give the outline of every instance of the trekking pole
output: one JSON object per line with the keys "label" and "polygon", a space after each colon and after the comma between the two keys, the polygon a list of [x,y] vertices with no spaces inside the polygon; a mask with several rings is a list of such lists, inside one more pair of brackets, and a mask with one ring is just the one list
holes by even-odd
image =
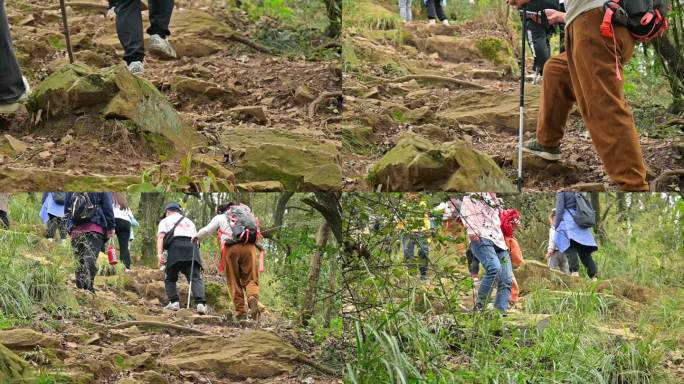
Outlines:
{"label": "trekking pole", "polygon": [[522,170],[523,144],[524,116],[524,104],[525,96],[524,98],[525,80],[525,55],[526,25],[526,14],[527,10],[526,5],[524,5],[521,19],[522,21],[521,62],[520,65],[520,93],[519,116],[519,129],[518,152],[518,173],[517,186],[518,192],[522,192],[523,180]]}
{"label": "trekking pole", "polygon": [[64,28],[64,32],[66,43],[67,50],[70,63],[73,64],[74,62],[73,52],[71,44],[69,28],[68,27],[66,8],[65,4],[65,0],[60,0],[60,6],[62,15],[62,19]]}
{"label": "trekking pole", "polygon": [[189,278],[189,287],[187,303],[186,309],[190,309],[190,303],[192,288],[192,278],[194,270],[194,261],[197,247],[193,244],[192,243],[193,249],[191,264],[191,268]]}

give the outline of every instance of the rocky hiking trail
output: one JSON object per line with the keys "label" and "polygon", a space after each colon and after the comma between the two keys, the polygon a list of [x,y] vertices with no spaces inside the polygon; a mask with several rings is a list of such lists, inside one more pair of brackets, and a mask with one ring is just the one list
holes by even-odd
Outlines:
{"label": "rocky hiking trail", "polygon": [[[277,22],[264,19],[251,23],[241,12],[227,12],[220,3],[204,0],[177,0],[170,26],[170,40],[178,52],[179,60],[161,61],[147,55],[144,75],[139,79],[127,72],[121,59],[122,50],[116,34],[114,21],[106,19],[107,2],[103,0],[66,1],[76,61],[75,65],[68,65],[59,8],[54,1],[9,0],[7,9],[18,58],[34,92],[24,110],[13,115],[0,117],[0,179],[15,190],[90,189],[122,190],[132,183],[144,190],[160,185],[181,189],[262,190],[301,189],[341,189],[342,181],[338,140],[327,128],[328,121],[337,117],[341,75],[335,44],[325,40],[321,34],[318,60],[285,53],[259,43],[257,35],[265,30],[280,28]],[[147,27],[147,14],[144,10],[143,19]]]}
{"label": "rocky hiking trail", "polygon": [[[97,276],[95,296],[69,287],[70,306],[79,313],[76,318],[62,319],[46,314],[36,316],[28,326],[0,330],[0,356],[6,368],[3,373],[30,379],[37,369],[60,375],[72,383],[115,383],[124,384],[147,383],[338,383],[339,372],[317,361],[319,353],[314,342],[305,334],[297,333],[289,323],[263,308],[264,313],[258,323],[233,321],[223,283],[209,277],[207,297],[211,310],[208,315],[197,315],[194,311],[184,309],[177,312],[164,312],[160,303],[164,301],[163,272],[140,267],[125,275]],[[179,289],[183,308],[187,294],[187,284],[181,283]]]}
{"label": "rocky hiking trail", "polygon": [[[377,190],[481,190],[514,191],[517,177],[517,141],[519,110],[519,67],[517,63],[518,41],[508,30],[492,20],[466,22],[451,26],[430,26],[419,20],[407,26],[401,26],[394,12],[379,1],[360,1],[357,13],[367,18],[345,29],[343,40],[343,55],[345,66],[343,77],[344,109],[341,123],[345,153],[344,173],[349,179],[346,189]],[[525,155],[524,163],[525,190],[557,190],[573,186],[580,189],[601,189],[608,180],[577,109],[572,112],[562,147],[562,161],[555,163]],[[644,156],[650,170],[649,181],[669,170],[681,168],[684,158],[684,141],[674,138],[651,138],[641,134]],[[539,107],[540,87],[529,82],[526,86],[525,139],[534,137]],[[675,175],[659,179],[656,188],[671,191],[678,182]],[[637,114],[637,125],[649,124],[640,120]]]}

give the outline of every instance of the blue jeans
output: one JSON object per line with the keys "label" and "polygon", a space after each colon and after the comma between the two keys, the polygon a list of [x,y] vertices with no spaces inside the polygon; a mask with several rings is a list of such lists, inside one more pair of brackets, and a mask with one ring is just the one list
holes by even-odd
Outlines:
{"label": "blue jeans", "polygon": [[478,306],[484,306],[488,300],[495,282],[497,283],[497,292],[494,304],[494,307],[502,311],[507,311],[511,294],[512,280],[512,267],[509,252],[496,247],[492,241],[487,239],[481,239],[478,241],[471,241],[470,248],[474,257],[481,263],[485,271],[478,293],[477,302]]}
{"label": "blue jeans", "polygon": [[427,277],[427,273],[428,255],[429,251],[427,241],[422,233],[416,233],[403,234],[402,240],[404,255],[407,264],[410,269],[415,269],[416,267],[414,252],[415,245],[418,245],[419,250],[418,254],[421,259],[420,271],[421,277]]}

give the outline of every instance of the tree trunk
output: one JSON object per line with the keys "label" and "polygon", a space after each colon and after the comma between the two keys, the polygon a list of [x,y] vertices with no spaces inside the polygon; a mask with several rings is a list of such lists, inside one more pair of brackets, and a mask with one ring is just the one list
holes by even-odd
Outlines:
{"label": "tree trunk", "polygon": [[164,201],[165,198],[163,193],[156,192],[152,193],[145,193],[141,194],[140,203],[141,220],[140,221],[141,225],[139,230],[141,241],[141,264],[153,268],[158,266],[156,246],[157,234],[157,228],[160,217],[163,215]]}
{"label": "tree trunk", "polygon": [[628,215],[626,201],[626,197],[624,192],[617,192],[616,197],[617,203],[617,207],[618,221],[622,222],[626,221]]}
{"label": "tree trunk", "polygon": [[597,192],[591,192],[590,197],[592,206],[595,212],[596,222],[596,233],[598,238],[600,242],[603,242],[605,238],[605,233],[603,227],[601,211],[600,206],[600,194]]}
{"label": "tree trunk", "polygon": [[273,220],[270,226],[267,230],[263,232],[263,236],[267,238],[273,238],[277,237],[280,232],[283,225],[284,218],[284,214],[288,203],[291,198],[294,194],[294,192],[287,191],[279,194],[273,215]]}
{"label": "tree trunk", "polygon": [[305,326],[313,315],[316,302],[318,281],[320,276],[321,262],[329,237],[330,231],[330,227],[325,219],[319,227],[319,228],[316,238],[316,250],[311,258],[310,263],[306,289],[302,308],[301,319],[301,324]]}
{"label": "tree trunk", "polygon": [[326,32],[326,36],[334,39],[340,36],[342,21],[342,0],[324,0],[327,11],[328,18],[329,22]]}
{"label": "tree trunk", "polygon": [[657,54],[658,54],[665,69],[665,73],[669,82],[673,98],[673,102],[670,108],[672,113],[679,113],[684,111],[684,54],[681,52],[683,47],[679,47],[669,39],[667,35],[654,41],[653,46]]}
{"label": "tree trunk", "polygon": [[339,244],[343,244],[342,228],[343,224],[340,204],[339,200],[342,194],[338,192],[315,192],[315,199],[307,197],[302,199],[302,202],[312,207],[321,213],[328,223],[337,243]]}
{"label": "tree trunk", "polygon": [[337,259],[337,255],[332,256],[334,257],[330,257],[330,265],[328,283],[328,296],[325,302],[325,316],[324,321],[326,327],[329,327],[331,320],[340,314],[336,311],[335,294],[337,287]]}

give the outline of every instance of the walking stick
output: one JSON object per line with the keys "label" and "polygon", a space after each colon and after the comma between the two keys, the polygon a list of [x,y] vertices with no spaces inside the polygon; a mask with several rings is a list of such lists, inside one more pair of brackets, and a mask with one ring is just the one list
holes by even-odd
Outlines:
{"label": "walking stick", "polygon": [[522,192],[523,180],[522,168],[523,146],[524,113],[524,104],[525,96],[524,98],[525,80],[525,52],[526,28],[526,6],[523,6],[522,17],[522,29],[521,52],[520,75],[520,93],[519,116],[519,129],[518,152],[518,173],[517,186],[518,192]]}
{"label": "walking stick", "polygon": [[194,268],[194,262],[196,251],[196,249],[199,247],[194,244],[193,245],[193,251],[191,263],[191,268],[189,278],[189,287],[187,303],[186,309],[190,309],[190,303],[192,288],[192,279]]}
{"label": "walking stick", "polygon": [[70,63],[73,64],[74,62],[73,52],[71,44],[69,28],[68,27],[66,8],[65,4],[65,0],[60,0],[60,5],[64,29],[64,33],[65,37],[67,50]]}

